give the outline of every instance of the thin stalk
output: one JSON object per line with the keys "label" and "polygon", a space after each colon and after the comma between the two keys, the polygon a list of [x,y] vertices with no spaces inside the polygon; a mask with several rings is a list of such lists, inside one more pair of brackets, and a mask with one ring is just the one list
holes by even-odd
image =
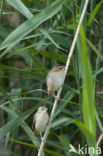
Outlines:
{"label": "thin stalk", "polygon": [[[65,68],[64,75],[64,79],[65,80],[70,63],[71,59],[71,58],[73,54],[73,53],[76,43],[80,29],[80,27],[84,17],[88,4],[89,0],[86,0],[84,6],[83,10],[82,11],[80,19],[76,32],[71,46],[70,51],[68,55],[68,57]],[[47,138],[48,134],[51,124],[52,121],[54,116],[55,111],[57,106],[58,100],[60,97],[61,92],[63,87],[64,86],[62,85],[57,94],[57,98],[56,96],[52,109],[48,125],[43,137],[40,147],[38,152],[38,156],[41,156],[42,155],[44,146]],[[64,82],[63,80],[63,84],[64,84]]]}
{"label": "thin stalk", "polygon": [[100,146],[101,142],[103,139],[103,132],[98,139],[97,142],[96,146],[97,145],[98,148]]}

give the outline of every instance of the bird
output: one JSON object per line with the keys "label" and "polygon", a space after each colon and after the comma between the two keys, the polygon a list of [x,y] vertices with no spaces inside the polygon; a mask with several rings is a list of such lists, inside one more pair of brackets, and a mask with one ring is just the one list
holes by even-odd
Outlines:
{"label": "bird", "polygon": [[42,137],[42,132],[44,131],[47,124],[49,120],[49,116],[47,112],[47,110],[48,108],[44,106],[41,107],[40,106],[35,114],[34,114],[32,127],[34,130],[34,134],[37,133],[35,134],[40,135],[41,139]]}
{"label": "bird", "polygon": [[58,91],[61,86],[62,86],[64,78],[64,74],[65,66],[58,65],[54,67],[53,68],[48,74],[46,78],[46,81],[48,93],[49,98],[51,96],[55,96],[55,91]]}

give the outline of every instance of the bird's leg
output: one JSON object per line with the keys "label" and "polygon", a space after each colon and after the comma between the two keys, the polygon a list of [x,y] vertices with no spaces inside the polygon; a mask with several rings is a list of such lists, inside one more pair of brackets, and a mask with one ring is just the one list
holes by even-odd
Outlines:
{"label": "bird's leg", "polygon": [[[54,92],[53,95],[55,98],[55,99],[60,100],[58,97],[57,99],[57,95],[56,97]],[[63,87],[63,85],[62,83],[59,89]]]}
{"label": "bird's leg", "polygon": [[55,100],[59,100],[59,98],[57,98],[57,97],[54,92],[54,96]]}
{"label": "bird's leg", "polygon": [[63,86],[63,84],[61,84],[60,88],[64,87]]}
{"label": "bird's leg", "polygon": [[58,98],[57,97],[53,91],[53,97],[58,100],[60,99]]}
{"label": "bird's leg", "polygon": [[41,131],[40,133],[40,137],[43,142],[43,137]]}

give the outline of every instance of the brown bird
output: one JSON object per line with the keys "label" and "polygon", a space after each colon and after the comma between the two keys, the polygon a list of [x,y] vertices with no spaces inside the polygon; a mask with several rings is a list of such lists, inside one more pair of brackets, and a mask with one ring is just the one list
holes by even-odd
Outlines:
{"label": "brown bird", "polygon": [[65,66],[55,66],[48,74],[46,80],[48,93],[49,97],[51,94],[51,96],[56,94],[53,93],[56,91],[58,91],[58,90],[62,85],[64,78],[64,74]]}
{"label": "brown bird", "polygon": [[44,106],[41,107],[40,106],[35,114],[34,114],[32,127],[34,130],[34,131],[36,134],[41,136],[42,139],[42,132],[44,131],[49,119],[49,117],[47,111],[48,108]]}

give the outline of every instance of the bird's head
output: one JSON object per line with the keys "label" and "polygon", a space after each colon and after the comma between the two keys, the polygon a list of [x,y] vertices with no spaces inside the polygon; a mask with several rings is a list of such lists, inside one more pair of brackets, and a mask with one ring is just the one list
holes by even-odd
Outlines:
{"label": "bird's head", "polygon": [[47,111],[48,108],[45,106],[40,107],[38,108],[38,112],[42,112]]}

